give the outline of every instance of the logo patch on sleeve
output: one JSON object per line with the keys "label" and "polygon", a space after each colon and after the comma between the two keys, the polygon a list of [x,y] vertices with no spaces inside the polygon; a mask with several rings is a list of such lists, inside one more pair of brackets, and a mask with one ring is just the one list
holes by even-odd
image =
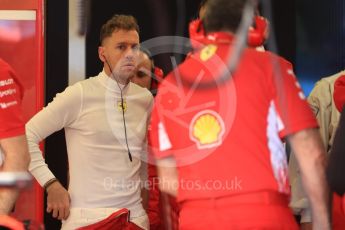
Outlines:
{"label": "logo patch on sleeve", "polygon": [[211,45],[213,44],[209,45],[202,49],[200,54],[200,58],[202,61],[206,61],[210,59],[216,52],[218,48],[216,45]]}

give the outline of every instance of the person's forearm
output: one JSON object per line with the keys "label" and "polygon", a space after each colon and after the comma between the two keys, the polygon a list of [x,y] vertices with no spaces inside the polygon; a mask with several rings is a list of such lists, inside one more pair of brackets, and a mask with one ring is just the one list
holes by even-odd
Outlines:
{"label": "person's forearm", "polygon": [[21,172],[26,171],[28,170],[28,166],[30,162],[30,156],[28,151],[28,147],[26,138],[25,134],[20,136],[3,139],[0,140],[0,145],[3,151],[5,156],[5,160],[3,166],[3,171],[10,172]]}
{"label": "person's forearm", "polygon": [[[5,160],[2,168],[2,172],[23,172],[28,170],[28,166],[30,161],[30,157],[28,151],[27,144],[25,135],[17,137],[9,138],[0,140],[0,144],[5,156]],[[0,191],[0,214],[9,214],[13,208],[15,202],[17,198],[19,193],[17,189],[2,188]]]}
{"label": "person's forearm", "polygon": [[177,171],[175,163],[175,160],[172,158],[165,158],[167,159],[159,160],[157,161],[158,167],[157,165],[158,170],[159,180],[159,187],[161,191],[176,197],[177,195],[178,187],[179,185]]}
{"label": "person's forearm", "polygon": [[[39,147],[39,142],[43,139],[38,133],[42,132],[41,130],[37,130],[35,129],[36,125],[32,125],[32,121],[31,123],[29,122],[26,126],[26,131],[29,150],[31,158],[31,161],[29,165],[29,170],[30,172],[35,178],[42,187],[44,186],[46,182],[55,177],[48,167],[48,165],[46,164],[41,151]],[[42,128],[42,126],[39,127]]]}
{"label": "person's forearm", "polygon": [[19,193],[18,189],[16,189],[2,188],[0,192],[0,215],[8,215],[14,207],[15,201],[17,200]]}
{"label": "person's forearm", "polygon": [[289,138],[297,159],[299,163],[301,175],[304,187],[310,201],[312,212],[312,218],[314,229],[330,229],[329,197],[329,192],[325,174],[326,158],[326,154],[318,130],[314,129],[310,129],[301,131],[293,135]]}

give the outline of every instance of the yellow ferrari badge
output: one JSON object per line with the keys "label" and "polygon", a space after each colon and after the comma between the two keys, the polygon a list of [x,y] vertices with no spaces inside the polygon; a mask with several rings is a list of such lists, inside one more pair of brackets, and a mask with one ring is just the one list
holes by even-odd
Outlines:
{"label": "yellow ferrari badge", "polygon": [[121,101],[118,101],[117,103],[117,107],[118,111],[120,111],[124,110],[125,113],[127,109],[127,104],[124,100],[123,107]]}
{"label": "yellow ferrari badge", "polygon": [[217,50],[217,46],[212,44],[209,45],[202,49],[200,54],[200,58],[202,61],[206,61],[212,57],[216,52]]}

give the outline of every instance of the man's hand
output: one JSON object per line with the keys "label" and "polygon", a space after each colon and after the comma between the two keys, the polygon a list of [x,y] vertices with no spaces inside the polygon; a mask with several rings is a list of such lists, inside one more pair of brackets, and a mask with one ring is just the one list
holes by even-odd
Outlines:
{"label": "man's hand", "polygon": [[47,188],[47,212],[50,213],[52,212],[52,216],[59,219],[60,220],[65,220],[68,218],[70,211],[70,198],[69,194],[65,188],[57,181],[53,183]]}

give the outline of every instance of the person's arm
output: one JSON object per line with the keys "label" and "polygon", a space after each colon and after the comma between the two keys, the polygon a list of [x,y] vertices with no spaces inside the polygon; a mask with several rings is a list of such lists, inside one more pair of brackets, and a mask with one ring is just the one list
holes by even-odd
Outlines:
{"label": "person's arm", "polygon": [[[19,135],[21,136],[12,137],[8,138],[0,139],[0,145],[4,155],[5,160],[2,166],[2,172],[22,172],[27,171],[30,160],[30,156],[29,156],[27,144],[25,135]],[[17,189],[8,189],[2,188],[0,195],[0,214],[8,214],[12,209],[19,193]]]}
{"label": "person's arm", "polygon": [[149,219],[151,229],[158,229],[161,224],[160,213],[161,213],[160,206],[161,208],[160,201],[160,192],[158,186],[158,176],[157,171],[156,164],[154,164],[153,160],[150,160],[148,166],[148,184],[149,186],[148,207],[147,211]]}
{"label": "person's arm", "polygon": [[326,180],[325,170],[326,162],[326,155],[319,133],[317,129],[305,129],[289,136],[289,140],[299,165],[301,178],[302,178],[304,189],[309,199],[312,213],[313,229],[318,229],[322,230],[331,229],[329,207],[329,195],[328,186]]}
{"label": "person's arm", "polygon": [[[39,143],[47,136],[60,129],[48,131],[49,122],[45,124],[45,120],[47,120],[46,111],[42,111],[34,117],[29,122],[26,126],[27,139],[28,141],[31,158],[31,162],[29,168],[30,173],[32,174],[47,193],[47,207],[46,211],[49,213],[52,212],[53,217],[60,219],[65,219],[69,216],[69,212],[70,200],[67,190],[63,187],[50,170],[44,159],[41,151],[39,147]],[[52,128],[51,123],[49,128]],[[42,133],[46,131],[45,135]],[[41,133],[41,137],[38,133]],[[38,126],[33,125],[37,124]]]}
{"label": "person's arm", "polygon": [[285,138],[290,137],[291,146],[296,158],[299,168],[299,176],[302,180],[307,197],[311,208],[313,225],[317,229],[329,229],[328,196],[328,189],[325,178],[325,167],[324,162],[326,157],[324,148],[321,139],[320,134],[317,129],[318,125],[314,115],[311,110],[307,102],[296,76],[293,71],[292,65],[283,59],[280,59],[280,71],[274,71],[272,77],[274,80],[273,90],[274,100],[278,115],[281,120],[279,127],[279,133],[280,137]]}
{"label": "person's arm", "polygon": [[80,84],[76,84],[76,85],[69,87],[62,93],[57,95],[51,103],[41,111],[34,116],[26,125],[26,130],[29,149],[31,156],[31,162],[29,168],[32,175],[36,178],[39,183],[47,191],[47,212],[52,212],[53,218],[65,219],[69,216],[70,198],[66,189],[57,180],[53,181],[55,177],[49,169],[43,158],[42,153],[39,147],[39,143],[51,134],[65,127],[68,127],[73,125],[79,115],[82,103],[81,98],[81,88]]}
{"label": "person's arm", "polygon": [[345,106],[342,112],[337,131],[335,137],[330,155],[329,162],[327,169],[327,176],[328,182],[331,188],[331,190],[337,193],[342,196],[345,194],[345,176],[344,178],[345,172],[345,146],[344,142],[345,136]]}
{"label": "person's arm", "polygon": [[[173,196],[177,196],[178,186],[178,179],[177,175],[176,162],[173,156],[173,151],[171,142],[167,132],[166,132],[164,124],[160,120],[157,103],[153,110],[151,120],[151,131],[149,132],[150,136],[150,142],[152,154],[156,161],[158,177],[159,188],[161,192],[167,193]],[[156,98],[157,102],[160,97],[160,90]]]}
{"label": "person's arm", "polygon": [[172,157],[168,157],[157,160],[157,165],[159,180],[159,187],[161,191],[171,195],[175,197],[177,196],[179,183],[178,182],[178,174],[177,172],[175,159]]}
{"label": "person's arm", "polygon": [[[315,86],[310,94],[308,98],[308,102],[318,122],[319,126],[319,132],[325,148],[326,154],[329,149],[329,144],[331,136],[330,131],[330,127],[332,108],[331,104],[332,102],[331,87],[330,83],[326,80],[320,80]],[[312,217],[311,208],[308,201],[301,211],[301,226],[302,230],[312,229]],[[300,182],[298,188],[304,196],[303,199],[307,198],[304,193],[303,188]],[[302,179],[299,177],[299,181]]]}
{"label": "person's arm", "polygon": [[143,187],[142,185],[141,191],[142,203],[146,211],[148,210],[149,200],[149,194],[150,192],[148,186],[147,188],[147,184],[149,180],[149,173],[148,169],[149,157],[148,141],[149,139],[148,135],[149,129],[149,123],[150,121],[153,104],[153,97],[150,92],[149,94],[148,92],[147,100],[148,102],[146,111],[148,112],[148,115],[146,119],[145,131],[146,133],[144,141],[143,139],[142,154],[141,159],[140,176],[141,180]]}
{"label": "person's arm", "polygon": [[[312,110],[318,122],[319,126],[319,132],[321,136],[326,151],[328,150],[327,146],[329,146],[330,137],[330,133],[329,129],[331,116],[331,105],[332,99],[330,85],[327,80],[320,80],[315,86],[311,92],[308,98],[308,103]],[[296,158],[292,151],[291,156],[289,163],[289,167],[291,187],[291,200],[290,205],[293,210],[301,215],[301,223],[304,228],[307,224],[311,225],[312,219],[310,206],[306,195],[303,188],[299,170]]]}
{"label": "person's arm", "polygon": [[[22,96],[23,94],[21,85],[16,76],[15,72],[7,63],[0,59],[0,80],[2,84],[0,84],[0,91],[1,95],[0,100],[0,156],[3,152],[4,157],[3,162],[0,163],[2,172],[27,172],[30,157],[28,152],[28,148],[25,136],[24,121],[21,106]],[[14,189],[0,188],[0,214],[8,214],[12,209],[18,194],[18,190]]]}

